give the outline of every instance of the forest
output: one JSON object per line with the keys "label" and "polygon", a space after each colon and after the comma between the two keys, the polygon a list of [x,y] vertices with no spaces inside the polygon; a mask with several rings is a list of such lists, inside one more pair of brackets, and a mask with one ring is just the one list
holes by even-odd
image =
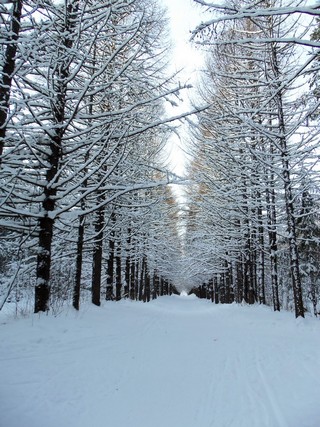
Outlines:
{"label": "forest", "polygon": [[[60,312],[65,305],[78,309],[90,300],[97,307],[104,301],[137,300],[147,302],[160,296],[177,294],[184,290],[218,304],[259,304],[269,306],[275,311],[290,310],[297,318],[320,313],[319,122],[319,88],[320,6],[307,1],[265,0],[260,1],[234,0],[217,4],[202,0],[194,0],[195,7],[208,11],[211,18],[191,30],[190,42],[205,53],[205,64],[192,97],[190,110],[180,113],[179,104],[182,96],[187,96],[191,85],[180,81],[179,73],[170,73],[169,24],[160,0],[0,0],[0,309],[12,304],[18,312]],[[171,172],[165,147],[172,134],[179,131],[179,125],[189,130],[184,144],[189,162],[183,177]],[[177,109],[177,115],[168,115],[168,105]]]}

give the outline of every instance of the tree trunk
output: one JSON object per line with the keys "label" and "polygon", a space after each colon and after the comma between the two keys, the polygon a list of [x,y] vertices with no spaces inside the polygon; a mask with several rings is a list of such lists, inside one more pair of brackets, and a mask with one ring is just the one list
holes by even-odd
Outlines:
{"label": "tree trunk", "polygon": [[80,294],[81,284],[82,268],[83,254],[84,232],[85,217],[81,215],[79,219],[78,236],[77,247],[76,264],[75,283],[73,293],[73,307],[78,311],[80,307]]}
{"label": "tree trunk", "polygon": [[316,282],[315,274],[314,272],[310,272],[309,276],[310,282],[310,292],[314,315],[317,317],[318,315],[317,305],[318,301],[317,301]]}
{"label": "tree trunk", "polygon": [[163,287],[164,291],[164,295],[168,295],[169,293],[169,284],[168,279],[164,279],[164,289]]}
{"label": "tree trunk", "polygon": [[244,288],[243,269],[242,265],[241,258],[237,261],[236,266],[236,291],[235,289],[236,302],[241,303],[244,299]]}
{"label": "tree trunk", "polygon": [[160,282],[160,291],[159,295],[162,296],[164,295],[164,279],[161,275]]}
{"label": "tree trunk", "polygon": [[140,277],[139,284],[138,297],[139,301],[141,301],[143,300],[144,288],[145,267],[145,257],[143,256],[141,263]]}
{"label": "tree trunk", "polygon": [[[49,306],[50,286],[51,251],[53,235],[54,220],[49,214],[54,211],[56,203],[57,186],[56,184],[59,166],[62,154],[62,144],[65,127],[65,115],[67,100],[68,79],[70,75],[70,64],[67,56],[64,56],[60,65],[54,75],[56,82],[56,88],[55,97],[52,103],[52,118],[53,126],[56,130],[54,136],[50,139],[47,160],[49,166],[46,172],[46,185],[43,190],[43,199],[42,206],[43,216],[39,221],[39,243],[37,260],[36,275],[37,282],[35,288],[35,305],[34,309],[35,313],[48,310]],[[69,36],[74,24],[73,15],[78,10],[78,0],[72,4],[68,5],[66,12],[65,27],[65,33],[63,37],[62,43],[65,50],[72,48],[72,40]]]}
{"label": "tree trunk", "polygon": [[39,234],[39,246],[37,258],[37,283],[35,287],[35,299],[34,312],[37,313],[41,311],[46,312],[49,308],[49,302],[50,288],[49,284],[50,278],[51,256],[51,249],[53,229],[53,220],[49,216],[45,216],[39,220],[40,231]]}
{"label": "tree trunk", "polygon": [[139,297],[139,262],[138,259],[135,263],[135,267],[134,282],[134,287],[135,299],[136,301]]}
{"label": "tree trunk", "polygon": [[131,230],[129,227],[127,231],[128,233],[127,244],[126,253],[127,251],[125,266],[125,279],[124,294],[124,298],[128,298],[129,296],[129,290],[131,286]]}
{"label": "tree trunk", "polygon": [[[257,210],[258,222],[258,245],[257,268],[257,280],[259,300],[259,304],[266,304],[265,289],[265,259],[264,234],[263,219],[262,208],[260,204]],[[261,200],[261,196],[259,192],[258,197],[259,201]]]}
{"label": "tree trunk", "polygon": [[219,293],[218,282],[218,278],[216,275],[214,278],[214,300],[215,304],[218,304],[219,302]]}
{"label": "tree trunk", "polygon": [[[242,209],[244,217],[243,218],[243,235],[244,242],[243,255],[243,269],[244,267],[243,275],[244,283],[243,288],[245,301],[250,304],[254,304],[254,290],[252,262],[252,256],[251,251],[252,247],[251,242],[251,230],[249,220],[249,216],[248,195],[247,193],[250,183],[247,178],[245,169],[243,167],[242,180]],[[239,152],[242,158],[243,154],[243,150],[240,148]]]}
{"label": "tree trunk", "polygon": [[278,257],[277,253],[278,249],[277,244],[276,221],[275,198],[275,191],[273,187],[274,186],[270,187],[270,183],[273,182],[273,177],[272,175],[269,181],[266,193],[267,215],[268,234],[269,244],[269,250],[271,269],[271,281],[272,289],[273,305],[274,311],[280,311],[279,289],[278,280]]}
{"label": "tree trunk", "polygon": [[19,35],[21,26],[21,21],[23,1],[21,0],[14,0],[12,14],[10,25],[9,37],[4,54],[2,71],[0,79],[0,167],[1,165],[5,139],[8,115],[9,111],[9,104],[12,84],[12,80],[14,75],[15,66],[18,44]]}
{"label": "tree trunk", "polygon": [[113,300],[114,298],[113,286],[114,282],[114,270],[115,248],[115,233],[113,228],[116,220],[115,213],[116,212],[112,211],[110,220],[111,224],[111,229],[109,239],[109,247],[107,265],[107,273],[106,296],[106,300]]}
{"label": "tree trunk", "polygon": [[[96,214],[95,227],[95,240],[93,252],[93,257],[92,280],[92,287],[91,291],[92,303],[95,305],[100,306],[101,302],[100,301],[101,286],[102,268],[103,244],[103,239],[105,222],[104,211],[104,207],[100,207]],[[101,197],[105,197],[100,195],[100,203],[101,201]]]}
{"label": "tree trunk", "polygon": [[209,282],[208,287],[209,285],[209,299],[212,301],[210,302],[214,302],[214,283],[213,279],[210,279]]}
{"label": "tree trunk", "polygon": [[225,268],[226,270],[224,276],[224,291],[225,289],[224,297],[224,301],[227,305],[228,304],[232,302],[231,299],[231,275],[230,266],[228,262],[229,261],[225,261]]}
{"label": "tree trunk", "polygon": [[[304,311],[302,295],[301,277],[300,275],[298,249],[296,230],[296,221],[294,211],[293,201],[292,186],[290,174],[289,155],[287,147],[286,131],[284,110],[283,107],[282,90],[278,86],[275,98],[277,109],[279,140],[280,151],[282,166],[282,177],[284,185],[284,195],[287,219],[287,225],[290,259],[290,265],[292,284],[294,297],[295,313],[296,317],[304,317]],[[278,55],[275,44],[271,44],[271,56],[274,73],[274,78],[277,79],[281,75],[278,63]],[[276,84],[279,86],[280,82]]]}
{"label": "tree trunk", "polygon": [[150,276],[148,270],[147,262],[146,260],[145,276],[144,280],[145,284],[144,297],[144,302],[149,302],[150,300],[151,293],[150,284]]}
{"label": "tree trunk", "polygon": [[159,277],[157,272],[155,269],[153,276],[153,284],[152,295],[152,299],[156,299],[159,295]]}
{"label": "tree trunk", "polygon": [[120,240],[118,240],[117,245],[117,252],[115,262],[116,260],[116,301],[120,301],[121,300],[122,282],[121,257],[121,244]]}
{"label": "tree trunk", "polygon": [[130,273],[131,278],[130,283],[130,289],[129,293],[131,301],[136,299],[136,283],[135,276],[136,278],[135,271],[136,264],[134,260],[131,260]]}
{"label": "tree trunk", "polygon": [[44,213],[43,217],[39,219],[39,236],[37,262],[36,273],[37,282],[35,288],[35,301],[34,312],[45,311],[49,310],[50,280],[51,258],[51,251],[53,236],[54,219],[49,214],[55,209],[56,187],[52,185],[55,181],[61,154],[61,150],[62,136],[60,131],[50,143],[50,149],[51,153],[48,159],[50,166],[46,173],[46,180],[47,184],[44,190],[44,200],[42,204],[42,209]]}

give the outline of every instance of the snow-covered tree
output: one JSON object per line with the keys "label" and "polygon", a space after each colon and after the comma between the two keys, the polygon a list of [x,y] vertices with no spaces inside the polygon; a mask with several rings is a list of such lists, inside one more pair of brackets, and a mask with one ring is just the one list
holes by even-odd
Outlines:
{"label": "snow-covered tree", "polygon": [[[248,290],[248,302],[257,298],[264,303],[265,271],[265,252],[266,230],[268,234],[274,309],[279,309],[277,275],[277,227],[281,226],[282,234],[285,230],[276,215],[276,209],[280,209],[285,222],[296,317],[304,315],[296,226],[295,196],[296,190],[295,180],[297,167],[308,159],[313,159],[316,142],[315,126],[305,126],[315,105],[306,105],[300,89],[309,73],[314,71],[311,65],[316,59],[316,54],[304,55],[305,45],[313,49],[316,44],[311,41],[308,32],[301,19],[304,14],[317,15],[318,7],[304,7],[302,3],[266,1],[253,6],[245,1],[231,3],[227,6],[214,5],[200,0],[198,3],[205,5],[214,12],[224,12],[208,22],[200,25],[194,32],[194,38],[199,44],[209,46],[215,56],[215,67],[210,68],[208,75],[215,84],[212,99],[212,106],[200,121],[201,139],[209,143],[209,148],[219,147],[212,159],[212,166],[219,171],[219,187],[226,200],[232,200],[233,220],[240,233],[237,239],[241,249],[240,268],[244,288]],[[229,188],[222,184],[229,180]],[[282,182],[283,192],[278,186]],[[225,156],[221,162],[222,152]]]}
{"label": "snow-covered tree", "polygon": [[[14,82],[14,89],[21,107],[12,124],[5,149],[2,173],[3,178],[1,212],[3,217],[14,218],[16,234],[23,227],[34,232],[38,239],[27,243],[34,246],[37,256],[36,264],[35,311],[44,311],[48,309],[52,272],[55,256],[58,260],[64,247],[75,259],[74,307],[79,307],[79,284],[81,280],[82,251],[85,245],[92,249],[96,266],[93,272],[93,302],[99,304],[102,272],[103,242],[106,235],[107,219],[113,209],[106,208],[129,191],[135,192],[168,183],[165,172],[160,182],[148,178],[144,170],[133,164],[140,156],[145,157],[144,148],[157,133],[161,134],[171,119],[162,118],[163,103],[182,89],[179,85],[175,87],[164,73],[166,45],[160,37],[164,30],[165,22],[156,2],[144,0],[87,1],[73,0],[62,3],[43,2],[40,14],[35,14],[27,36],[29,54]],[[66,238],[64,245],[57,245]]]}

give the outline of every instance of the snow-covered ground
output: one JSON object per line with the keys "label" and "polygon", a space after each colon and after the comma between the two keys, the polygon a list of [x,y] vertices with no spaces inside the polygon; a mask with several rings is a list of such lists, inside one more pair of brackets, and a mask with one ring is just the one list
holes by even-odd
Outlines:
{"label": "snow-covered ground", "polygon": [[256,306],[216,305],[192,297],[174,296],[161,298],[148,304],[126,301],[107,303],[102,307],[86,306],[78,314],[70,309],[58,317],[33,315],[27,318],[17,320],[1,313],[0,321],[0,427],[320,427],[320,321],[312,318],[295,320],[292,313],[273,313],[269,308]]}

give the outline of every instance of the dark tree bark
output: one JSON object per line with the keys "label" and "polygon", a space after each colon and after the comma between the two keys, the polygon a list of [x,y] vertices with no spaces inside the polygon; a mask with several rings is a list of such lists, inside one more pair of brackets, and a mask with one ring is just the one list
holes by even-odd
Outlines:
{"label": "dark tree bark", "polygon": [[84,237],[85,221],[85,217],[81,215],[79,219],[78,236],[77,246],[76,265],[75,282],[74,286],[73,295],[73,307],[78,311],[80,307],[80,297],[81,281],[82,271],[83,251]]}
{"label": "dark tree bark", "polygon": [[146,263],[145,273],[144,282],[145,283],[144,290],[144,296],[143,301],[145,302],[149,302],[150,300],[151,295],[150,280],[150,276],[148,271],[147,260]]}
{"label": "dark tree bark", "polygon": [[266,198],[267,220],[268,230],[269,250],[271,269],[271,283],[272,289],[273,305],[274,311],[280,311],[279,289],[278,280],[278,254],[277,256],[278,248],[277,242],[276,221],[276,212],[275,208],[276,198],[275,192],[273,184],[274,181],[273,172],[271,172],[266,191]]}
{"label": "dark tree bark", "polygon": [[[49,308],[50,282],[51,256],[51,252],[53,233],[54,220],[49,214],[54,210],[56,203],[56,187],[52,185],[55,181],[61,156],[62,132],[58,131],[55,136],[49,143],[51,153],[48,159],[50,166],[46,174],[46,180],[47,184],[44,189],[44,200],[42,204],[42,209],[45,215],[39,221],[39,236],[37,262],[37,267],[36,271],[37,283],[35,287],[35,313],[42,311],[47,311]],[[55,117],[58,123],[63,123],[64,119],[65,97],[65,93],[61,91],[58,97],[62,102],[58,104],[60,108],[55,111]]]}
{"label": "dark tree bark", "polygon": [[[95,305],[100,306],[101,302],[100,300],[101,288],[102,267],[103,247],[103,242],[105,222],[105,211],[104,207],[100,207],[96,214],[95,225],[95,240],[93,252],[93,257],[92,280],[92,288],[91,292],[92,302]],[[103,194],[98,199],[101,203],[101,197],[105,198]]]}
{"label": "dark tree bark", "polygon": [[10,98],[11,93],[12,81],[14,75],[19,35],[21,27],[21,18],[22,14],[23,0],[17,0],[13,2],[13,7],[10,25],[9,37],[4,54],[2,71],[0,74],[0,165],[1,167],[2,157],[6,132]]}
{"label": "dark tree bark", "polygon": [[[257,209],[258,229],[258,245],[257,268],[257,283],[259,299],[259,304],[266,304],[265,289],[265,256],[264,237],[263,216],[261,204]],[[258,200],[260,201],[261,197],[260,193],[258,193]]]}
{"label": "dark tree bark", "polygon": [[160,282],[158,274],[156,270],[155,269],[153,276],[153,280],[152,295],[152,299],[156,299],[159,295],[159,284]]}
{"label": "dark tree bark", "polygon": [[165,278],[164,281],[164,295],[168,295],[169,293],[169,282],[167,278]]}
{"label": "dark tree bark", "polygon": [[243,285],[244,281],[243,276],[243,270],[242,266],[241,259],[237,261],[236,266],[236,288],[235,292],[236,302],[240,303],[243,301],[244,297],[244,290]]}
{"label": "dark tree bark", "polygon": [[[39,226],[40,230],[39,235],[39,240],[38,244],[39,246],[37,258],[37,283],[35,287],[35,297],[34,312],[37,313],[41,311],[45,312],[49,310],[49,304],[50,288],[49,283],[50,279],[51,257],[51,247],[53,231],[53,221],[48,215],[39,220]],[[43,203],[43,207],[49,209],[48,203],[51,199],[46,199]]]}
{"label": "dark tree bark", "polygon": [[125,263],[125,280],[124,293],[123,297],[128,299],[129,295],[129,291],[131,286],[131,279],[132,281],[131,274],[131,230],[129,227],[127,233],[128,231],[127,246],[126,251],[127,253]]}
{"label": "dark tree bark", "polygon": [[109,245],[107,265],[107,275],[106,296],[106,300],[113,300],[114,298],[113,283],[114,285],[114,271],[115,249],[115,235],[114,226],[116,219],[116,215],[114,211],[114,209],[111,214],[110,221],[111,227],[109,239]]}
{"label": "dark tree bark", "polygon": [[[243,166],[241,176],[242,174],[242,202],[243,222],[242,226],[244,231],[243,234],[244,243],[243,254],[243,292],[245,301],[250,304],[254,304],[254,286],[253,269],[252,256],[251,231],[249,220],[249,215],[248,196],[247,192],[250,187],[250,182],[247,177],[246,170],[245,166]],[[242,148],[239,151],[241,158],[244,158],[244,154]]]}
{"label": "dark tree bark", "polygon": [[199,298],[201,299],[205,299],[206,297],[206,286],[207,285],[203,284],[199,286]]}
{"label": "dark tree bark", "polygon": [[224,297],[225,301],[224,302],[228,304],[232,303],[232,293],[231,289],[232,279],[232,275],[231,266],[229,262],[227,261],[225,261],[225,268],[226,270],[224,276],[224,292],[225,290]]}
{"label": "dark tree bark", "polygon": [[139,265],[139,261],[137,260],[135,261],[134,272],[134,292],[135,300],[138,300],[139,298]]}
{"label": "dark tree bark", "polygon": [[209,281],[208,287],[209,285],[209,292],[208,299],[210,299],[212,303],[213,301],[214,303],[214,281],[215,280],[211,279]]}
{"label": "dark tree bark", "polygon": [[[76,310],[79,310],[80,306],[81,279],[82,275],[83,249],[84,245],[85,225],[85,215],[81,215],[79,218],[78,236],[77,247],[76,263],[75,282],[73,294],[73,305]],[[93,116],[93,110],[94,96],[91,94],[89,103],[88,110],[89,115]],[[83,184],[83,190],[87,189],[88,185],[87,168],[85,168],[84,173],[85,178]],[[85,163],[89,160],[90,152],[86,151],[84,158]],[[86,205],[84,197],[81,202],[81,208],[84,212]],[[96,48],[94,48],[94,54],[92,66],[94,67],[95,63],[95,56]]]}
{"label": "dark tree bark", "polygon": [[141,265],[139,282],[139,286],[138,297],[139,301],[141,301],[143,300],[145,281],[145,277],[146,259],[144,255],[142,258]]}
{"label": "dark tree bark", "polygon": [[162,276],[160,279],[160,290],[159,288],[160,292],[159,295],[162,296],[164,295],[164,279]]}
{"label": "dark tree bark", "polygon": [[295,313],[296,317],[304,317],[304,309],[302,295],[302,289],[299,262],[298,248],[297,243],[296,228],[291,183],[289,172],[289,166],[287,158],[287,154],[284,152],[282,153],[283,169],[283,175],[285,191],[285,197],[287,217],[287,226],[288,230],[289,238],[290,266],[293,290],[294,298],[295,309]]}
{"label": "dark tree bark", "polygon": [[[59,67],[56,67],[55,78],[55,98],[52,104],[53,127],[56,132],[49,142],[49,154],[47,160],[49,166],[46,172],[46,184],[43,190],[44,199],[42,205],[43,216],[39,221],[39,239],[37,261],[36,274],[37,282],[35,288],[35,305],[34,309],[35,313],[49,310],[50,282],[51,254],[54,220],[49,214],[55,209],[57,192],[56,188],[57,174],[62,154],[62,145],[65,128],[65,115],[67,103],[67,89],[69,84],[70,68],[69,56],[65,55]],[[62,42],[64,54],[72,48],[73,43],[70,35],[75,24],[74,17],[78,9],[78,0],[67,6],[66,10],[65,25],[65,33]]]}
{"label": "dark tree bark", "polygon": [[216,275],[214,278],[214,300],[215,304],[218,304],[219,302],[219,291],[218,278]]}
{"label": "dark tree bark", "polygon": [[[284,192],[287,220],[287,225],[290,259],[290,266],[294,298],[295,312],[296,317],[304,317],[304,310],[302,294],[302,289],[299,262],[296,227],[296,222],[294,210],[292,188],[290,173],[289,156],[286,137],[285,115],[283,105],[283,97],[281,87],[277,87],[275,98],[277,109],[279,139],[279,143],[282,166],[282,177],[284,185]],[[273,43],[271,46],[271,55],[275,78],[279,77],[281,75],[278,62],[278,56],[276,48]],[[277,86],[281,85],[277,82]]]}
{"label": "dark tree bark", "polygon": [[116,265],[116,301],[120,301],[121,300],[122,282],[121,257],[121,244],[120,240],[118,240],[117,244],[116,259],[115,257]]}
{"label": "dark tree bark", "polygon": [[129,295],[131,300],[135,300],[136,298],[136,283],[135,276],[136,278],[135,271],[136,264],[134,260],[131,260],[130,271],[131,280],[130,281],[130,286]]}

